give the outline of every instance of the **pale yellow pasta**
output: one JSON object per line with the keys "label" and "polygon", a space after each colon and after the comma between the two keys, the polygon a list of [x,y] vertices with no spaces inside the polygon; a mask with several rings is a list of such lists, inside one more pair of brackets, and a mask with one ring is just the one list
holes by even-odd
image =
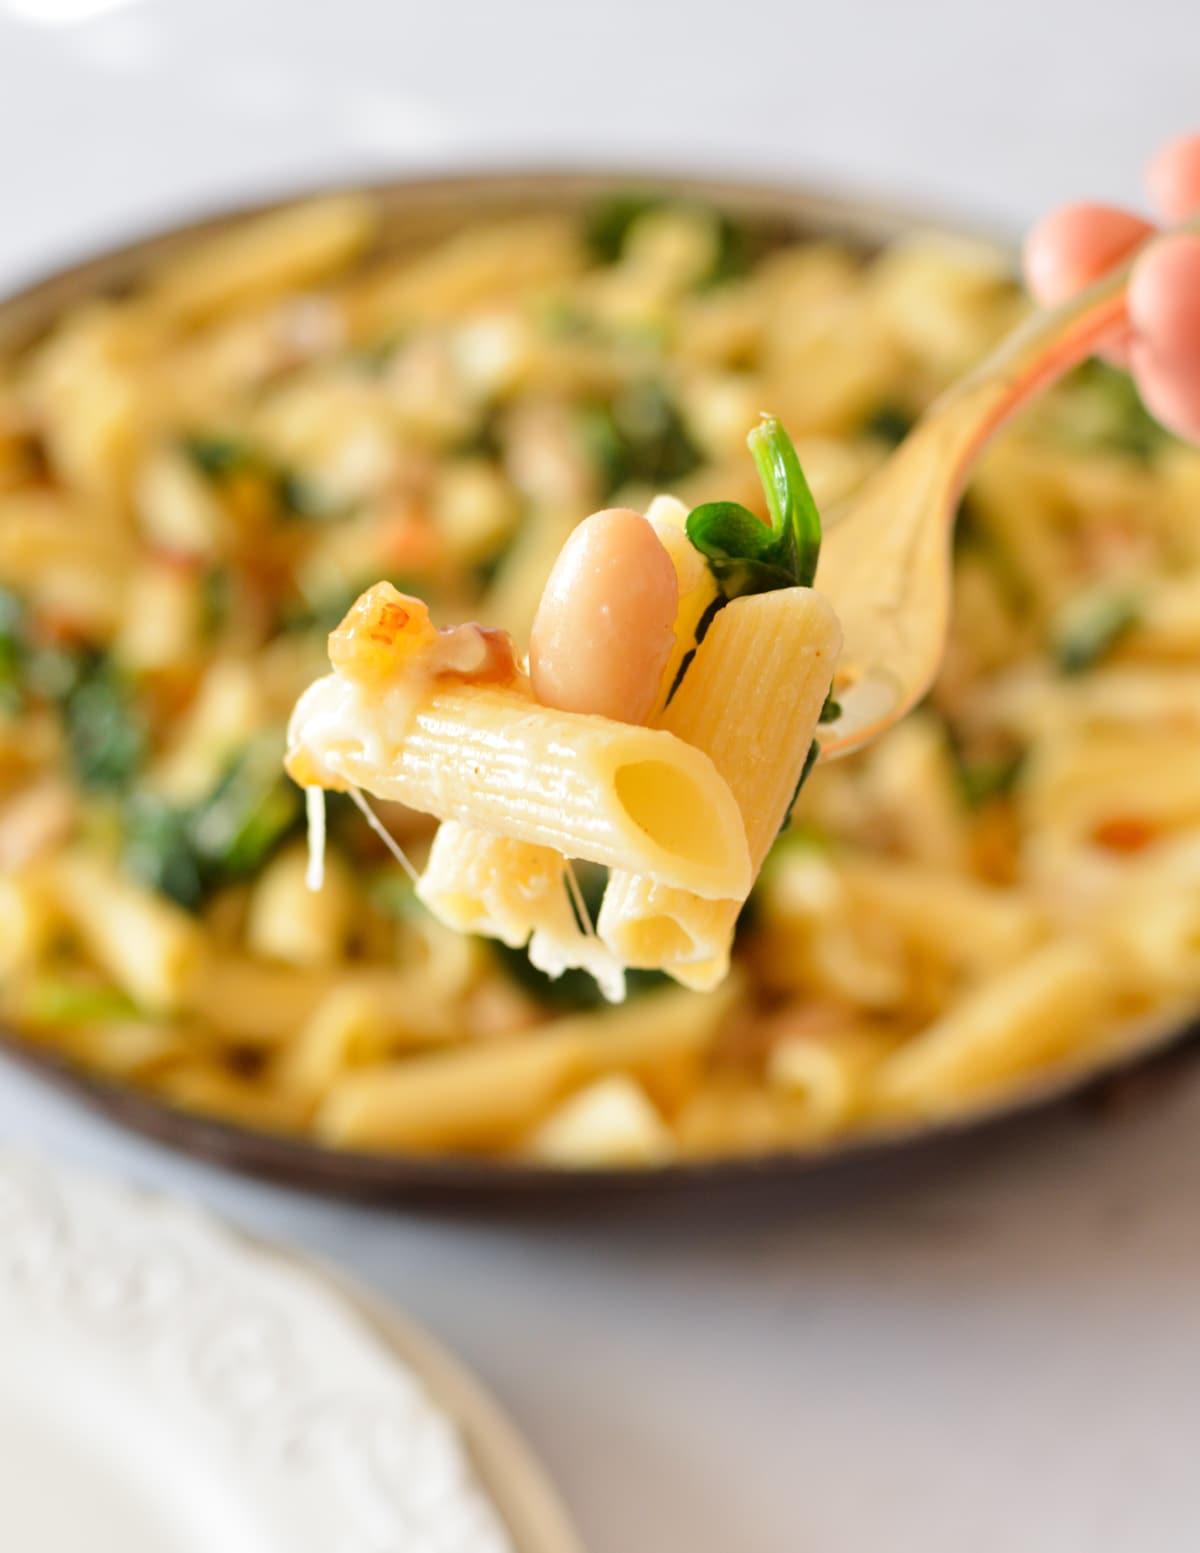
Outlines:
{"label": "pale yellow pasta", "polygon": [[1015,891],[1001,889],[925,866],[877,858],[851,858],[840,865],[837,872],[846,892],[846,909],[861,921],[885,922],[913,946],[941,957],[958,971],[984,975],[1011,962],[1032,947],[1045,928],[1043,913]]}
{"label": "pale yellow pasta", "polygon": [[1139,608],[1131,638],[1134,647],[1171,657],[1194,658],[1200,653],[1200,568],[1186,575],[1160,582],[1148,595]]}
{"label": "pale yellow pasta", "polygon": [[1157,999],[1194,998],[1200,991],[1200,837],[1188,836],[1151,851],[1116,884],[1099,924],[1100,936],[1118,958],[1118,968],[1140,994]]}
{"label": "pale yellow pasta", "polygon": [[132,998],[149,1008],[170,1011],[190,1004],[203,967],[204,938],[196,921],[176,906],[126,878],[119,871],[79,852],[62,856],[48,875],[48,886],[60,911],[93,957]]}
{"label": "pale yellow pasta", "polygon": [[180,1063],[193,1061],[208,1044],[193,1030],[148,1019],[112,1019],[70,1026],[62,1041],[63,1047],[74,1060],[83,1063],[112,1078],[144,1082]]}
{"label": "pale yellow pasta", "polygon": [[582,265],[583,255],[574,224],[557,216],[540,216],[495,223],[484,232],[473,231],[454,238],[385,276],[367,290],[362,306],[374,325],[390,327],[454,315],[479,304],[517,295],[531,288],[571,278]]}
{"label": "pale yellow pasta", "polygon": [[1101,944],[1065,939],[1040,949],[1022,962],[980,983],[940,1019],[906,1043],[877,1069],[870,1103],[875,1114],[894,1119],[942,1117],[966,1110],[1015,1082],[1064,1061],[1093,1041],[1111,1006],[1113,979]]}
{"label": "pale yellow pasta", "polygon": [[170,551],[191,556],[205,557],[220,553],[222,545],[228,538],[230,526],[228,515],[210,486],[176,448],[157,448],[145,458],[136,474],[133,495],[139,527],[148,540]]}
{"label": "pale yellow pasta", "polygon": [[289,1043],[324,996],[336,985],[339,977],[335,969],[307,970],[271,963],[239,954],[213,955],[205,974],[198,978],[192,992],[192,1012],[227,1040],[252,1047],[274,1047]]}
{"label": "pale yellow pasta", "polygon": [[747,892],[751,877],[742,815],[709,756],[674,734],[541,707],[521,692],[472,687],[439,690],[414,700],[407,684],[371,695],[335,673],[313,684],[296,707],[288,743],[311,760],[303,778],[353,786],[434,814],[613,867],[639,867],[712,899]]}
{"label": "pale yellow pasta", "polygon": [[906,854],[917,860],[945,870],[963,870],[967,854],[967,827],[944,734],[932,719],[916,714],[897,727],[884,750],[868,760],[868,781],[873,802],[885,813],[888,825]]}
{"label": "pale yellow pasta", "polygon": [[248,948],[265,958],[304,967],[318,967],[336,964],[343,960],[352,919],[354,891],[349,872],[340,858],[332,855],[326,863],[322,888],[315,892],[306,885],[306,858],[304,849],[298,845],[283,852],[270,863],[255,884],[249,903],[245,932]]}
{"label": "pale yellow pasta", "polygon": [[56,923],[56,914],[46,887],[31,873],[0,875],[0,989],[14,972],[34,964],[49,943]]}
{"label": "pale yellow pasta", "polygon": [[727,999],[673,991],[652,995],[599,1017],[575,1016],[551,1022],[535,1032],[494,1045],[476,1044],[433,1056],[416,1057],[347,1074],[332,1087],[316,1118],[317,1133],[329,1142],[348,1147],[477,1149],[515,1143],[547,1110],[570,1091],[608,1072],[629,1072],[651,1081],[659,1068],[696,1057],[711,1042],[729,1005]]}
{"label": "pale yellow pasta", "polygon": [[788,1034],[771,1047],[766,1066],[767,1085],[789,1098],[798,1128],[801,1108],[804,1112],[803,1133],[809,1137],[831,1136],[851,1126],[862,1114],[868,1103],[870,1077],[886,1054],[895,1047],[895,1039],[875,1030],[852,1027],[819,1035],[802,1033]]}
{"label": "pale yellow pasta", "polygon": [[[755,874],[788,815],[829,688],[841,638],[835,616],[824,598],[809,589],[788,589],[734,600],[717,614],[680,686],[660,717],[661,725],[708,754],[732,790],[744,819],[752,869]],[[684,984],[707,991],[727,973],[733,930],[744,895],[713,902],[675,888],[659,873],[613,872],[597,922],[601,938],[627,965],[664,968]]]}
{"label": "pale yellow pasta", "polygon": [[378,986],[350,983],[332,987],[297,1030],[278,1064],[277,1074],[283,1086],[316,1099],[325,1093],[342,1072],[371,1060],[379,1060],[387,1050],[391,1026]]}
{"label": "pale yellow pasta", "polygon": [[174,737],[154,763],[149,780],[154,791],[184,804],[209,791],[249,737],[260,727],[265,708],[262,681],[248,664],[235,660],[218,660],[208,667],[189,710],[176,726]]}
{"label": "pale yellow pasta", "polygon": [[676,573],[678,596],[674,643],[662,675],[657,706],[660,712],[675,685],[687,653],[693,650],[702,618],[714,605],[719,593],[714,576],[686,535],[687,506],[676,498],[660,495],[648,507],[646,516],[669,555]]}
{"label": "pale yellow pasta", "polygon": [[771,864],[770,886],[764,902],[764,914],[778,949],[771,981],[798,998],[817,991],[869,1011],[887,1012],[904,1008],[913,990],[906,944],[895,922],[866,915],[855,903],[840,867],[820,852],[805,848],[785,849],[784,855]]}
{"label": "pale yellow pasta", "polygon": [[285,208],[206,239],[161,265],[149,290],[147,304],[152,314],[178,324],[192,324],[221,310],[241,306],[290,289],[317,283],[363,251],[374,235],[377,220],[369,200],[347,193]]}
{"label": "pale yellow pasta", "polygon": [[293,1132],[303,1128],[311,1113],[311,1103],[307,1098],[283,1087],[264,1085],[261,1081],[239,1077],[209,1060],[192,1060],[169,1065],[161,1074],[149,1073],[143,1078],[153,1089],[181,1108],[232,1121],[251,1128],[269,1131]]}
{"label": "pale yellow pasta", "polygon": [[548,1114],[524,1145],[523,1152],[539,1162],[565,1168],[642,1168],[666,1163],[676,1151],[672,1134],[638,1082],[623,1074],[603,1077],[575,1093]]}
{"label": "pale yellow pasta", "polygon": [[203,649],[202,602],[197,579],[184,569],[166,562],[144,564],[130,579],[125,604],[125,615],[114,641],[114,652],[119,661],[135,672],[161,672],[187,668]]}
{"label": "pale yellow pasta", "polygon": [[1083,738],[1064,740],[1047,737],[1033,762],[1026,787],[1028,809],[1036,823],[1082,835],[1109,820],[1133,818],[1154,829],[1190,826],[1200,820],[1200,743],[1193,730],[1164,730],[1133,738],[1100,731]]}
{"label": "pale yellow pasta", "polygon": [[32,364],[29,390],[57,469],[66,474],[73,490],[109,516],[122,510],[128,480],[150,428],[155,392],[149,371],[164,342],[143,308],[128,304],[99,302],[70,315],[38,351]]}
{"label": "pale yellow pasta", "polygon": [[610,1001],[620,1002],[626,992],[622,965],[598,939],[590,923],[579,921],[566,859],[553,849],[493,834],[454,822],[445,822],[439,827],[424,871],[416,887],[418,897],[440,921],[456,931],[498,939],[513,949],[527,947],[530,962],[554,979],[568,969],[582,968],[591,973]]}

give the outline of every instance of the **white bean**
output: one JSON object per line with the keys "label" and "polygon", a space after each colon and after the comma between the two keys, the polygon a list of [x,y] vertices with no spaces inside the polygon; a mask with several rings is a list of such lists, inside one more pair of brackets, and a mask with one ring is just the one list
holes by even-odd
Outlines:
{"label": "white bean", "polygon": [[678,591],[675,569],[666,550],[646,518],[629,509],[613,508],[595,513],[576,528],[563,546],[546,584],[533,625],[530,642],[530,672],[534,695],[543,705],[639,724],[650,714],[673,643]]}

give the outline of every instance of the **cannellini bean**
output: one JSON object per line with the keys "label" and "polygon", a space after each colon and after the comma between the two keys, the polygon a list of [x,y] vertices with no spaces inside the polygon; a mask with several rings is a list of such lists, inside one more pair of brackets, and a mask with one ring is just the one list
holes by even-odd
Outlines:
{"label": "cannellini bean", "polygon": [[646,519],[630,509],[612,508],[595,513],[576,528],[562,548],[546,584],[532,628],[530,644],[530,672],[534,696],[544,705],[636,724],[644,722],[652,709],[673,642],[679,591],[675,571],[667,551]]}

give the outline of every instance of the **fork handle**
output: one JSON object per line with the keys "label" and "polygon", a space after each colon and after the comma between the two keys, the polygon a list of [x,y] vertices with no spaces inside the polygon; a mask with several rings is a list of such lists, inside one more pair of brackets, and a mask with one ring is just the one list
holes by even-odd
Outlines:
{"label": "fork handle", "polygon": [[1177,235],[1200,235],[1200,213],[1165,232],[1152,235],[1119,264],[1086,289],[1055,308],[1036,311],[930,408],[928,419],[954,421],[964,434],[956,452],[964,483],[971,464],[1001,426],[1027,402],[1099,348],[1125,318],[1129,280],[1135,264],[1150,244]]}

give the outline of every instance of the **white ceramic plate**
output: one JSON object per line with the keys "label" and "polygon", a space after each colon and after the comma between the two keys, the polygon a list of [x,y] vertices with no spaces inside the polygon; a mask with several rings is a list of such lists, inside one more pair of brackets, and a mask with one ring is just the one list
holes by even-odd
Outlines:
{"label": "white ceramic plate", "polygon": [[395,1318],[373,1314],[318,1272],[252,1246],[189,1210],[23,1160],[0,1158],[0,1546],[28,1553],[410,1553],[580,1553],[549,1489],[494,1406],[431,1341]]}

